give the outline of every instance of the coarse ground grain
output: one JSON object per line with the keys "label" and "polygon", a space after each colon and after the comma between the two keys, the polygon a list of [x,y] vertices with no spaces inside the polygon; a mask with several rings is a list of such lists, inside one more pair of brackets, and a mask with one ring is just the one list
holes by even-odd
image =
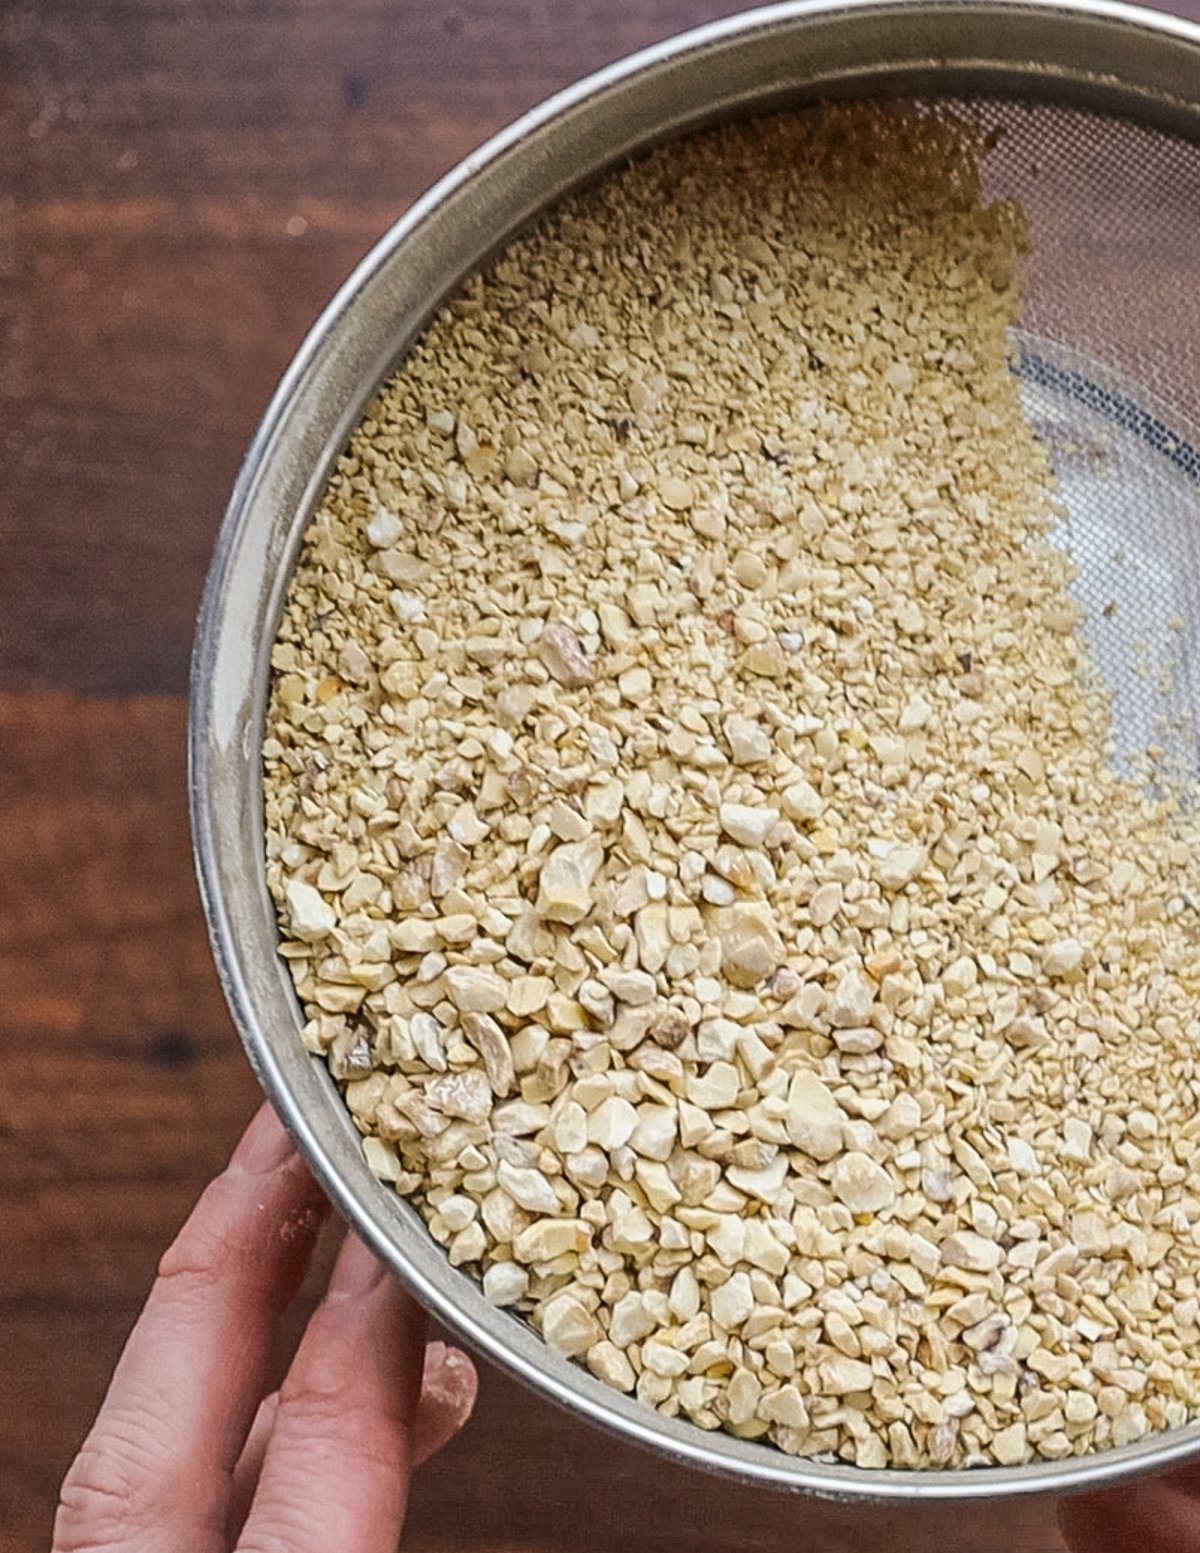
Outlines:
{"label": "coarse ground grain", "polygon": [[592,1372],[668,1415],[867,1466],[973,1465],[1063,1458],[1185,1422],[1200,1395],[1200,1200],[1188,1182],[1198,1143],[1200,942],[1183,814],[1109,768],[1109,708],[1082,648],[1066,559],[1047,539],[1058,513],[1046,455],[1023,419],[1005,345],[1018,309],[1023,220],[1014,205],[981,205],[976,141],[964,124],[906,109],[835,106],[734,126],[658,150],[562,205],[461,290],[375,400],[334,470],[293,577],[276,646],[265,755],[268,874],[312,1052],[324,1053],[361,1130],[370,1167],[415,1202],[450,1258]]}

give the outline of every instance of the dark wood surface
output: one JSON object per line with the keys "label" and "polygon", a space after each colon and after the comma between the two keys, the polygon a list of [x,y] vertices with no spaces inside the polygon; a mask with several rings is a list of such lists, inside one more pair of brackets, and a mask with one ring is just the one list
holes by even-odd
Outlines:
{"label": "dark wood surface", "polygon": [[[8,1553],[45,1549],[58,1481],[92,1416],[162,1248],[254,1108],[257,1094],[214,981],[193,881],[184,800],[184,694],[194,608],[227,490],[260,408],[308,323],[355,259],[420,190],[516,112],[606,60],[735,6],[708,0],[142,0],[0,0],[0,1547]],[[478,1414],[458,1443],[420,1474],[406,1546],[416,1550],[812,1549],[816,1552],[1056,1553],[1052,1507],[1040,1502],[997,1511],[851,1509],[737,1488],[680,1470],[599,1435],[486,1370]]]}

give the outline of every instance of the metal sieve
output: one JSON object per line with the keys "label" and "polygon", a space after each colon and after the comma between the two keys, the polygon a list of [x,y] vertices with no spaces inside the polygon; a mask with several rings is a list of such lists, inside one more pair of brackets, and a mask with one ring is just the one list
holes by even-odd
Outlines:
{"label": "metal sieve", "polygon": [[559,196],[645,146],[724,118],[835,97],[893,95],[954,107],[993,131],[984,167],[988,195],[1019,197],[1030,215],[1033,247],[1025,316],[1011,348],[1029,416],[1052,449],[1065,506],[1058,537],[1075,558],[1094,658],[1114,697],[1114,760],[1134,771],[1147,744],[1158,743],[1189,775],[1198,768],[1193,715],[1200,704],[1200,450],[1200,142],[1200,27],[1119,4],[820,0],[759,10],[691,32],[607,69],[534,110],[472,155],[414,206],[361,263],[315,325],[273,397],[237,480],[208,579],[194,651],[190,737],[190,790],[198,872],[219,972],[252,1065],[324,1187],[358,1232],[456,1333],[559,1404],[671,1457],[753,1481],[849,1499],[972,1498],[1093,1486],[1200,1454],[1200,1422],[1100,1454],[1018,1467],[909,1472],[802,1458],[659,1415],[552,1352],[521,1319],[489,1306],[474,1280],[452,1268],[416,1213],[368,1174],[352,1122],[324,1066],[301,1048],[299,1007],[278,956],[275,916],[264,879],[260,760],[270,650],[301,535],[335,459],[368,399],[461,278]]}

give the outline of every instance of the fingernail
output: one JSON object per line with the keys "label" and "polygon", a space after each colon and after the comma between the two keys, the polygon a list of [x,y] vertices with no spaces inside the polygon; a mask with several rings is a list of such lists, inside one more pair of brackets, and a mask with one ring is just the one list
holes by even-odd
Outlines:
{"label": "fingernail", "polygon": [[434,1398],[454,1421],[454,1428],[461,1427],[473,1410],[478,1382],[474,1365],[464,1352],[438,1341],[427,1344],[422,1385],[422,1396]]}
{"label": "fingernail", "polygon": [[248,1174],[265,1174],[276,1169],[291,1157],[293,1150],[291,1140],[269,1104],[263,1104],[241,1138],[231,1158],[231,1166]]}
{"label": "fingernail", "polygon": [[372,1291],[385,1276],[386,1268],[352,1232],[347,1233],[330,1279],[327,1298],[332,1300],[361,1297]]}

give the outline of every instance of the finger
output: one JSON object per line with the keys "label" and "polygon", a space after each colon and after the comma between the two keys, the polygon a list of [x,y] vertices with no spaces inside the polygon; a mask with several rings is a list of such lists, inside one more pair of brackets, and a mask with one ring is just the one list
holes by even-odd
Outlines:
{"label": "finger", "polygon": [[325,1203],[269,1107],[262,1108],[245,1134],[225,1172],[210,1185],[160,1265],[159,1276],[124,1351],[99,1416],[63,1487],[53,1546],[60,1553],[79,1547],[206,1553],[223,1546],[231,1474],[264,1385],[276,1317],[295,1292],[311,1252]]}
{"label": "finger", "polygon": [[[425,1366],[412,1433],[412,1465],[418,1468],[449,1443],[472,1415],[480,1382],[474,1366],[460,1348],[452,1348],[439,1341],[425,1344]],[[229,1524],[235,1536],[244,1524],[258,1481],[279,1404],[279,1393],[274,1390],[262,1399],[233,1474],[233,1495],[229,1511]]]}
{"label": "finger", "polygon": [[414,1467],[419,1466],[445,1446],[467,1421],[474,1407],[478,1388],[478,1377],[474,1365],[465,1353],[440,1341],[433,1341],[426,1346],[421,1392],[413,1429],[412,1458]]}
{"label": "finger", "polygon": [[1200,1476],[1193,1468],[1182,1472],[1140,1480],[1105,1493],[1069,1497],[1059,1502],[1058,1515],[1062,1536],[1073,1553],[1200,1553]]}
{"label": "finger", "polygon": [[[463,1427],[472,1413],[478,1389],[478,1376],[472,1361],[461,1350],[436,1340],[426,1345],[421,1391],[413,1426],[411,1453],[413,1468],[418,1467],[443,1448]],[[256,1489],[279,1403],[279,1391],[268,1394],[259,1407],[235,1471],[229,1523],[235,1535],[243,1525]]]}
{"label": "finger", "polygon": [[411,1441],[423,1366],[424,1313],[360,1242],[349,1235],[338,1257],[325,1300],[312,1317],[284,1383],[254,1499],[238,1547],[241,1553],[328,1553],[332,1549],[354,1549],[356,1553],[394,1553],[404,1518],[412,1458]]}

